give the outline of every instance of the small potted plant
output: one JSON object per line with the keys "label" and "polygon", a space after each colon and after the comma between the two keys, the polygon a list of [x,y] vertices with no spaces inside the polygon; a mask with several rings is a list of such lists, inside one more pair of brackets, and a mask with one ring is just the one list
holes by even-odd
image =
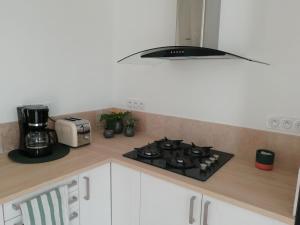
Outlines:
{"label": "small potted plant", "polygon": [[117,112],[114,112],[110,113],[103,114],[100,116],[100,120],[101,122],[103,121],[105,122],[105,126],[104,135],[106,138],[110,138],[114,136],[114,134],[119,134],[123,132],[123,121],[124,117],[129,113],[127,112],[121,112],[115,113]]}
{"label": "small potted plant", "polygon": [[133,137],[135,134],[135,127],[137,120],[134,118],[133,118],[131,113],[129,111],[126,116],[124,118],[124,127],[125,125],[124,131],[124,135],[128,137]]}
{"label": "small potted plant", "polygon": [[124,126],[124,122],[123,122],[125,117],[130,113],[126,111],[126,112],[111,113],[115,116],[114,125],[114,130],[115,134],[121,134],[123,131]]}
{"label": "small potted plant", "polygon": [[114,135],[114,126],[115,116],[112,114],[102,114],[100,117],[100,121],[102,122],[104,121],[105,123],[104,132],[103,134],[105,138],[112,138]]}

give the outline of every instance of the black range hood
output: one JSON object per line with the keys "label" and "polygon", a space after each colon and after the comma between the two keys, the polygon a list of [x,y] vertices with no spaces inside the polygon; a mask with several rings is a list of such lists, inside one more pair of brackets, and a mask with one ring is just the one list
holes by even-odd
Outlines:
{"label": "black range hood", "polygon": [[169,46],[163,47],[154,48],[138,52],[131,55],[127,56],[117,62],[120,63],[135,56],[137,56],[142,59],[160,59],[177,60],[200,59],[241,59],[262,64],[269,65],[268,63],[263,62],[256,60],[240,56],[222,51],[215,49],[207,48],[203,47],[187,46]]}
{"label": "black range hood", "polygon": [[120,63],[130,61],[132,64],[133,60],[154,59],[182,60],[197,59],[241,59],[262,64],[269,65],[268,63],[259,61],[220,50],[218,50],[219,40],[220,11],[221,7],[221,0],[177,0],[177,14],[176,45],[172,46],[159,47],[145,50],[127,56],[118,61]]}

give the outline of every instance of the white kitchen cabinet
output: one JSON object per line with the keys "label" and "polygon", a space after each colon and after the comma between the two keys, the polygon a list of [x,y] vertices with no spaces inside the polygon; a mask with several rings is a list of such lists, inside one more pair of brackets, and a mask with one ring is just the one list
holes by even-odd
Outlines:
{"label": "white kitchen cabinet", "polygon": [[111,204],[110,175],[110,163],[102,166],[88,171],[79,175],[79,187],[80,209],[80,225],[111,225]]}
{"label": "white kitchen cabinet", "polygon": [[215,199],[204,195],[202,203],[202,225],[287,225],[280,222],[264,216],[255,213],[238,207],[221,201]]}
{"label": "white kitchen cabinet", "polygon": [[4,225],[3,211],[3,207],[4,206],[0,205],[0,225]]}
{"label": "white kitchen cabinet", "polygon": [[111,174],[112,180],[112,225],[139,225],[140,207],[140,172],[128,168],[117,164],[112,164]]}
{"label": "white kitchen cabinet", "polygon": [[201,209],[202,195],[200,194],[173,184],[153,177],[142,173],[141,178],[141,210],[140,225],[199,225],[200,223]]}

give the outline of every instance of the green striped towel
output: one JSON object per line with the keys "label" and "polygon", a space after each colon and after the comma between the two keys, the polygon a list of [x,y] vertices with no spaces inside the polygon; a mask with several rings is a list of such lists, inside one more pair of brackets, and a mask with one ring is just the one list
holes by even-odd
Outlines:
{"label": "green striped towel", "polygon": [[65,185],[31,199],[20,204],[22,215],[23,224],[26,225],[69,225],[69,218],[68,214],[69,210],[68,199],[68,189],[67,185]]}

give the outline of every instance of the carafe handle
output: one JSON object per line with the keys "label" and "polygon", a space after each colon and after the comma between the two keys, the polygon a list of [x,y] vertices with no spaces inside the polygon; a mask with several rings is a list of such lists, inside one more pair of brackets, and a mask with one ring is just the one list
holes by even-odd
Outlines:
{"label": "carafe handle", "polygon": [[49,138],[49,144],[51,145],[56,144],[58,143],[58,139],[56,131],[53,129],[47,129],[48,134]]}

